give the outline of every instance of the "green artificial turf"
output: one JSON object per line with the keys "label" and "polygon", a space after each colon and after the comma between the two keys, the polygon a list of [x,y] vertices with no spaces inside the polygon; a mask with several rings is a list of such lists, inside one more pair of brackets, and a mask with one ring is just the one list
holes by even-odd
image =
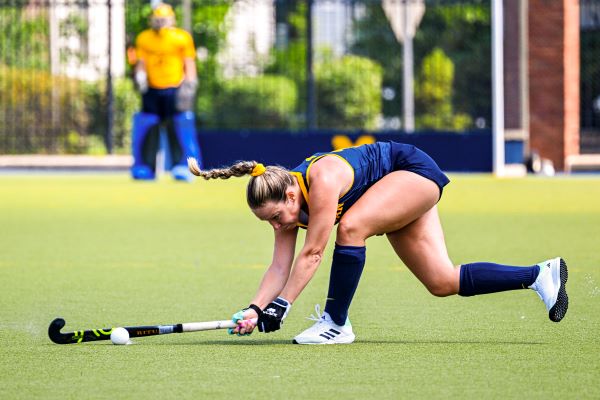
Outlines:
{"label": "green artificial turf", "polygon": [[52,344],[46,335],[49,322],[59,315],[67,320],[66,330],[226,319],[251,299],[272,253],[272,231],[268,224],[258,221],[245,205],[245,179],[180,184],[164,179],[158,182],[132,182],[126,175],[0,175],[0,398],[218,398],[344,399],[349,398],[528,398],[600,398],[600,177],[497,179],[487,176],[453,175],[439,206],[450,256],[456,264],[481,260],[526,266],[559,255],[568,260],[570,309],[562,323],[550,323],[543,304],[534,292],[525,290],[467,298],[434,298],[399,261],[383,236],[368,240],[367,265],[350,313],[357,342],[342,346],[292,346],[291,338],[312,323],[305,319],[325,297],[331,253],[330,245],[320,270],[293,307],[281,331],[266,335],[258,333],[242,338],[228,336],[224,331],[199,332],[135,339],[135,345],[117,346],[104,342],[63,345]]}

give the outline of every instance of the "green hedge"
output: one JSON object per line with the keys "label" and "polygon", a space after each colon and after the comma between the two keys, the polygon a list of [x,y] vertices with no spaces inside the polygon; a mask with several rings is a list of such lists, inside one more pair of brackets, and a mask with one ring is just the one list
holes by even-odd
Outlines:
{"label": "green hedge", "polygon": [[73,137],[73,132],[84,136],[88,134],[89,118],[85,105],[85,100],[82,96],[83,87],[79,81],[62,77],[53,76],[46,72],[41,72],[33,70],[22,70],[14,68],[0,66],[0,102],[2,106],[0,112],[0,153],[62,153],[71,151],[68,139]]}
{"label": "green hedge", "polygon": [[227,129],[285,129],[291,126],[297,99],[297,90],[293,81],[285,77],[264,75],[257,77],[239,77],[223,82],[220,91],[215,98],[214,109],[215,114],[213,120],[216,128]]}
{"label": "green hedge", "polygon": [[34,12],[38,4],[32,3],[31,7],[18,7],[15,1],[2,1],[0,8],[0,64],[10,66],[18,66],[22,68],[48,69],[50,57],[49,52],[49,18],[47,12]]}
{"label": "green hedge", "polygon": [[[113,151],[117,153],[130,153],[132,120],[133,114],[137,112],[141,109],[141,97],[135,89],[132,81],[126,78],[118,79],[113,82],[113,94],[114,98],[113,115],[114,120],[113,125]],[[107,99],[105,85],[103,82],[86,85],[87,112],[89,113],[91,122],[91,133],[97,137],[104,137],[107,129]]]}
{"label": "green hedge", "polygon": [[356,56],[346,56],[341,58],[317,64],[315,71],[318,123],[319,128],[332,129],[375,129],[377,117],[381,114],[382,109],[381,96],[381,89],[383,70],[378,64],[369,59]]}
{"label": "green hedge", "polygon": [[[90,83],[62,76],[54,76],[47,72],[0,66],[0,154],[45,153],[105,153],[104,138],[106,128],[106,91],[104,82]],[[139,97],[135,92],[130,80],[115,80],[114,87],[115,104],[114,141],[116,151],[129,151],[132,114],[139,109]]]}

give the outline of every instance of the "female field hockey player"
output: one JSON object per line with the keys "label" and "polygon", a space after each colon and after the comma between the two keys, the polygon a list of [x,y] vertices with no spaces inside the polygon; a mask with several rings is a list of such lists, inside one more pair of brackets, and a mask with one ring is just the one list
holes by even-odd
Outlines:
{"label": "female field hockey player", "polygon": [[[325,310],[313,326],[296,336],[292,342],[300,344],[328,344],[351,343],[356,339],[347,314],[365,264],[366,240],[371,236],[385,234],[400,259],[433,295],[442,297],[456,294],[466,296],[529,288],[534,290],[544,302],[551,321],[560,322],[568,309],[568,299],[565,287],[568,273],[566,263],[559,257],[535,265],[522,267],[479,262],[454,266],[448,255],[436,204],[449,180],[429,156],[414,146],[392,142],[377,143],[312,155],[291,171],[277,166],[264,166],[254,161],[243,161],[225,169],[200,170],[194,159],[187,159],[191,172],[206,179],[251,175],[247,188],[247,203],[258,219],[271,223],[275,233],[273,258],[250,305],[232,316],[239,326],[229,332],[241,335],[250,334],[256,326],[249,319],[256,318],[259,332],[271,332],[280,329],[294,302],[311,279],[319,266],[332,229],[338,225]],[[307,229],[304,245],[294,260],[298,227]]]}

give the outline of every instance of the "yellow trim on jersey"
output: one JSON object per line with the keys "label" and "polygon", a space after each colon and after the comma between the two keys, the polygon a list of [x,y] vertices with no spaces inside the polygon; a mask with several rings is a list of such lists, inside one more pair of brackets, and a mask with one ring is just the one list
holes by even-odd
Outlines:
{"label": "yellow trim on jersey", "polygon": [[331,153],[327,153],[329,154],[324,154],[313,159],[308,166],[306,170],[306,180],[307,186],[310,186],[309,179],[309,173],[310,169],[315,162],[326,156],[330,155],[335,156],[339,158],[345,162],[351,169],[353,173],[353,176],[351,184],[345,192],[338,197],[341,198],[350,191],[353,186],[354,181],[355,173],[353,166],[343,157],[337,154]]}
{"label": "yellow trim on jersey", "polygon": [[307,204],[310,205],[309,202],[308,192],[307,187],[305,184],[304,179],[301,172],[294,171],[290,171],[290,175],[291,174],[297,178],[301,191],[304,197]]}
{"label": "yellow trim on jersey", "polygon": [[[304,197],[307,204],[309,204],[308,191],[305,184],[302,174],[302,173],[294,171],[290,171],[290,174],[296,177],[298,181],[301,191]],[[308,228],[308,226],[299,222],[297,222],[296,226],[299,227],[304,228]]]}
{"label": "yellow trim on jersey", "polygon": [[324,157],[325,157],[326,154],[312,158],[312,159],[309,163],[306,169],[306,182],[307,186],[310,186],[309,177],[310,168],[312,167],[314,163]]}

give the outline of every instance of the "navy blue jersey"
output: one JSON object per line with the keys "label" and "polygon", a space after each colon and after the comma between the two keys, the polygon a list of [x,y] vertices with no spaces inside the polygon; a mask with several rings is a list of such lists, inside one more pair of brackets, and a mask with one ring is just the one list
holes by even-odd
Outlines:
{"label": "navy blue jersey", "polygon": [[[440,196],[443,188],[449,181],[433,160],[425,153],[413,146],[389,141],[347,148],[331,152],[317,153],[307,158],[290,172],[297,178],[305,199],[308,199],[308,194],[310,190],[309,172],[312,165],[323,157],[332,155],[339,157],[348,163],[354,172],[354,179],[349,189],[339,198],[336,219],[336,224],[344,214],[370,187],[390,172],[398,170],[407,170],[423,176],[435,182],[440,189]],[[308,215],[301,213],[299,226],[305,227],[308,223]]]}

